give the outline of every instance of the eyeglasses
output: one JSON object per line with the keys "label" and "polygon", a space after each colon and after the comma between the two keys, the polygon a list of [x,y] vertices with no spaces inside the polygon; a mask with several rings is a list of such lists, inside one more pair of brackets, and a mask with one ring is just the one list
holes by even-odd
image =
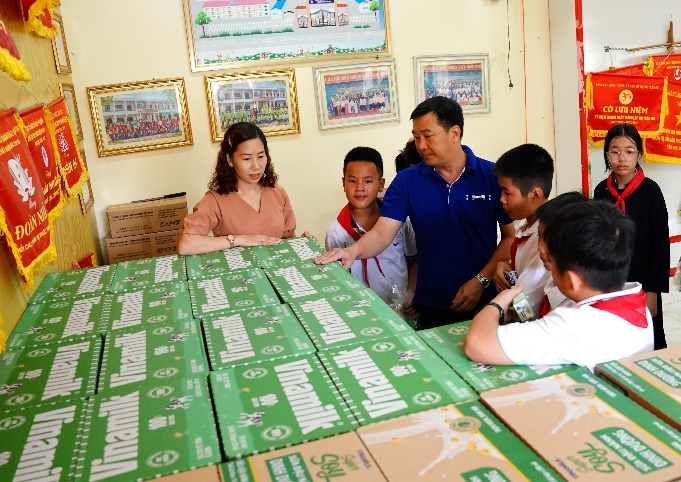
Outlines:
{"label": "eyeglasses", "polygon": [[620,152],[621,151],[611,150],[607,154],[609,160],[613,162],[622,159],[626,161],[631,160],[637,157],[640,151],[636,150],[628,150]]}

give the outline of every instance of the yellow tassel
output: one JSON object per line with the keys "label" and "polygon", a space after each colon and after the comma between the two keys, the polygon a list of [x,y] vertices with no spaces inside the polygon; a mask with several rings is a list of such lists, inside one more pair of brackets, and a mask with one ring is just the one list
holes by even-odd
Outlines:
{"label": "yellow tassel", "polygon": [[30,74],[22,62],[11,54],[7,49],[0,47],[0,70],[4,71],[12,78],[17,81],[30,81],[31,78]]}
{"label": "yellow tassel", "polygon": [[654,72],[654,61],[652,56],[649,56],[643,66],[642,70],[644,75],[648,76],[652,76]]}

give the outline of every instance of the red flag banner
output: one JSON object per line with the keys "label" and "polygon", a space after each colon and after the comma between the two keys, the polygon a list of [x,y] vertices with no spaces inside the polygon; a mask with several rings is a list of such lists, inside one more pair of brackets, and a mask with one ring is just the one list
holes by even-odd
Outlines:
{"label": "red flag banner", "polygon": [[24,134],[36,168],[42,186],[45,203],[51,221],[58,217],[62,210],[64,203],[61,187],[61,178],[58,168],[58,164],[55,154],[57,150],[52,133],[45,116],[45,109],[43,105],[37,105],[19,113]]}
{"label": "red flag banner", "polygon": [[31,80],[31,76],[24,65],[21,61],[19,52],[4,23],[0,16],[0,70],[5,72],[16,81],[27,81]]}
{"label": "red flag banner", "polygon": [[662,55],[649,57],[646,63],[646,68],[644,72],[648,75],[663,77],[669,80],[681,81],[681,54],[672,54],[670,55]]}
{"label": "red flag banner", "polygon": [[57,31],[53,21],[52,7],[60,5],[60,0],[21,0],[24,14],[24,18],[28,25],[28,31],[33,32],[42,37],[52,38],[56,35]]}
{"label": "red flag banner", "polygon": [[48,115],[47,121],[52,125],[57,148],[57,157],[60,170],[69,202],[75,201],[84,184],[90,176],[85,169],[82,160],[78,151],[72,122],[68,113],[68,108],[62,96],[47,107]]}
{"label": "red flag banner", "polygon": [[604,137],[609,129],[615,125],[627,122],[634,126],[643,137],[658,133],[661,127],[663,112],[663,100],[666,78],[656,77],[611,74],[602,72],[588,73],[587,80],[587,128],[589,138]]}
{"label": "red flag banner", "polygon": [[644,138],[644,154],[647,162],[673,163],[681,164],[681,82],[668,79],[667,84],[665,100],[665,109],[666,113],[660,134],[653,136]]}
{"label": "red flag banner", "polygon": [[24,280],[26,290],[32,289],[34,272],[53,260],[56,256],[56,250],[51,240],[50,223],[37,171],[32,161],[29,149],[17,120],[14,108],[0,114],[0,228],[15,259],[19,271]]}

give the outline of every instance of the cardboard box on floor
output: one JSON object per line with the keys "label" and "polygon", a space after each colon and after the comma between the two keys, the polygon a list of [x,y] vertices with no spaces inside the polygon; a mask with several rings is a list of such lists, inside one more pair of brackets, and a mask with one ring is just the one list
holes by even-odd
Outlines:
{"label": "cardboard box on floor", "polygon": [[618,387],[631,399],[651,412],[681,431],[681,345],[669,348],[655,351],[597,365],[595,370],[597,375]]}
{"label": "cardboard box on floor", "polygon": [[161,231],[161,232],[124,237],[114,238],[110,237],[105,239],[107,254],[109,263],[113,264],[125,261],[160,256],[177,254],[177,247],[182,230],[177,229],[170,231]]}
{"label": "cardboard box on floor", "polygon": [[186,199],[184,195],[164,198],[113,205],[108,206],[106,211],[110,229],[110,237],[115,238],[126,237],[136,235],[161,232],[162,231],[181,230],[183,226],[183,221],[188,212]]}

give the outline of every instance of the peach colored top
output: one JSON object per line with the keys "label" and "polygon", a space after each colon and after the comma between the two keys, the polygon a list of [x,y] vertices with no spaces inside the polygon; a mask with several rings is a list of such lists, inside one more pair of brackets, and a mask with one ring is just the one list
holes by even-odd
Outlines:
{"label": "peach colored top", "polygon": [[276,237],[285,238],[295,236],[296,220],[287,194],[283,187],[277,184],[274,188],[261,187],[261,205],[259,213],[235,192],[223,196],[214,191],[207,191],[202,200],[193,208],[193,212],[185,217],[184,221],[183,234],[189,234],[208,235],[212,230],[213,236],[225,236],[229,234],[261,234]]}

